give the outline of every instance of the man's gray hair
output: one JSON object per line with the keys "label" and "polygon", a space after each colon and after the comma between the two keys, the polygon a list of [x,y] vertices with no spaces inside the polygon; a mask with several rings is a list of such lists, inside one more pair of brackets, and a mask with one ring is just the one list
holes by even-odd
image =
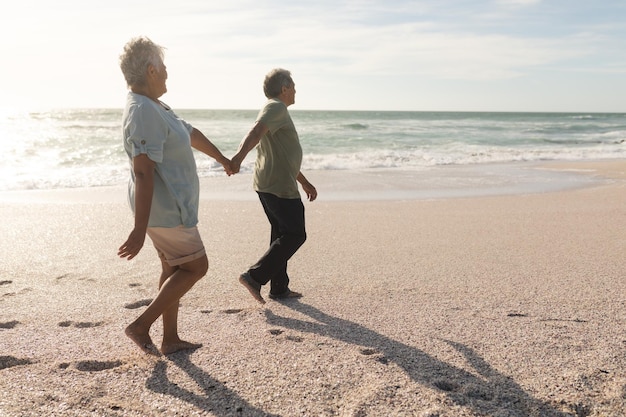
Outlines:
{"label": "man's gray hair", "polygon": [[267,98],[275,98],[279,96],[282,92],[282,86],[289,88],[294,85],[290,72],[281,68],[277,68],[272,70],[266,75],[263,86],[264,93]]}
{"label": "man's gray hair", "polygon": [[146,37],[142,36],[131,39],[124,47],[123,52],[120,56],[120,67],[127,83],[128,87],[137,86],[143,86],[146,81],[146,72],[149,64],[161,69],[163,65],[164,54],[162,46],[156,44]]}

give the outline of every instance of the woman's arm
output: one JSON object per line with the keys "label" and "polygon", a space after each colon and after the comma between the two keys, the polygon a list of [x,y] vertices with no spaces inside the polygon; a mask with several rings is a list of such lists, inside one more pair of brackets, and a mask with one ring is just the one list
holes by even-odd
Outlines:
{"label": "woman's arm", "polygon": [[231,166],[231,161],[223,155],[219,149],[200,131],[198,129],[194,128],[191,133],[191,146],[199,151],[200,151],[213,158],[224,167],[224,169],[229,176],[233,174]]}
{"label": "woman's arm", "polygon": [[133,158],[133,170],[135,177],[135,221],[134,228],[131,232],[126,242],[119,248],[118,255],[123,258],[133,259],[140,251],[144,243],[149,220],[154,186],[154,172],[156,164],[145,154],[141,154]]}

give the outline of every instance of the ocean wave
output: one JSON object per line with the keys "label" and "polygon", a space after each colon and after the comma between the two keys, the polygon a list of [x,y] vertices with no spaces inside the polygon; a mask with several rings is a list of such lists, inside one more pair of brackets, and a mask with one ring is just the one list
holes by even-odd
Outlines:
{"label": "ocean wave", "polygon": [[[416,149],[408,151],[390,150],[370,150],[348,153],[318,154],[305,154],[302,167],[303,171],[325,170],[323,171],[387,169],[418,170],[436,166],[455,165],[468,165],[559,160],[626,159],[626,146],[607,145],[595,147],[576,147],[565,152],[558,147],[547,149],[530,148],[526,149],[506,149],[494,147],[452,147],[446,150],[438,149]],[[23,169],[18,172],[0,168],[0,190],[50,189],[105,186],[125,184],[130,176],[127,160],[113,165],[85,165],[76,159],[60,164],[55,167],[50,166],[39,169]],[[198,173],[199,177],[219,177],[224,175],[223,167],[211,160],[203,158],[197,160]],[[254,168],[254,157],[246,159],[241,168],[241,173],[251,173]]]}
{"label": "ocean wave", "polygon": [[348,170],[389,168],[412,169],[444,165],[459,165],[554,160],[607,159],[620,158],[626,158],[626,147],[621,144],[606,144],[606,146],[578,147],[565,150],[558,146],[543,149],[531,147],[525,148],[513,148],[470,146],[456,144],[445,149],[441,148],[429,148],[409,150],[370,150],[350,153],[318,154],[306,154],[303,161],[303,169],[312,170]]}
{"label": "ocean wave", "polygon": [[[619,114],[427,113],[413,112],[312,112],[303,111],[292,114],[304,151],[303,170],[351,170],[391,168],[405,170],[412,170],[441,165],[460,165],[516,162],[522,161],[601,159],[626,158],[626,116]],[[82,187],[123,184],[128,181],[128,161],[121,145],[121,110],[83,111],[52,113],[36,113],[16,118],[0,118],[0,190]],[[240,140],[256,115],[256,111],[221,111],[195,110],[186,112],[189,121],[201,130],[229,157],[235,153]],[[198,153],[196,159],[199,176],[204,177],[224,175],[221,166],[211,159]],[[242,165],[242,172],[252,172],[254,165],[254,150]]]}
{"label": "ocean wave", "polygon": [[348,124],[342,125],[342,127],[353,130],[364,130],[369,128],[369,126],[365,124],[357,123],[350,123],[352,124]]}

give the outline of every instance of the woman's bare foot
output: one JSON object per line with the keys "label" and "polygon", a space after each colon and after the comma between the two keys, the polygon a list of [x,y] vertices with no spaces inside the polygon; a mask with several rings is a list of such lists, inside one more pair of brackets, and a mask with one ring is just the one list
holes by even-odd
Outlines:
{"label": "woman's bare foot", "polygon": [[202,347],[202,344],[193,343],[185,341],[179,339],[178,341],[168,342],[163,342],[161,348],[161,352],[165,355],[171,354],[183,350],[194,350]]}
{"label": "woman's bare foot", "polygon": [[131,324],[125,329],[125,333],[144,353],[159,356],[158,350],[152,341],[148,333],[142,330],[135,324]]}

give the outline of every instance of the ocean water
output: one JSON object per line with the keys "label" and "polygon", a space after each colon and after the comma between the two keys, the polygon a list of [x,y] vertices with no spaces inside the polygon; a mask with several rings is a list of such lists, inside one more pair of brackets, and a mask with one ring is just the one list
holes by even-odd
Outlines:
{"label": "ocean water", "polygon": [[[506,164],[521,161],[577,160],[626,158],[626,114],[568,113],[377,112],[373,111],[308,111],[292,109],[291,114],[299,134],[304,151],[303,170],[344,171],[359,171],[394,170],[409,173],[444,166],[488,166],[494,163]],[[0,115],[0,190],[19,190],[106,186],[125,184],[128,180],[129,165],[121,143],[121,109],[77,109]],[[233,156],[239,143],[253,124],[258,110],[176,110],[177,114],[192,123],[216,144],[226,156]],[[221,167],[205,156],[196,154],[200,177],[224,176]],[[242,166],[242,172],[251,172],[255,155],[252,151]]]}

